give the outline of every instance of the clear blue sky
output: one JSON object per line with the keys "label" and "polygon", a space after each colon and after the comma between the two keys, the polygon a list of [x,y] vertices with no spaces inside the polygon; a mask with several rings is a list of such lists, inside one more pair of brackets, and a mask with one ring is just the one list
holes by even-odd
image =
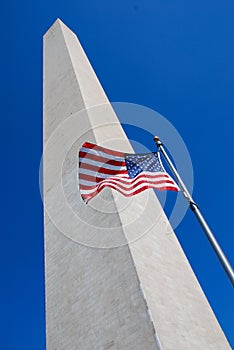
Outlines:
{"label": "clear blue sky", "polygon": [[[38,182],[38,171],[42,148],[42,36],[57,17],[61,18],[78,36],[110,100],[137,103],[151,108],[161,113],[176,127],[189,149],[194,166],[195,184],[194,195],[228,258],[234,266],[233,244],[234,240],[233,205],[234,191],[232,186],[234,166],[233,150],[234,108],[234,4],[232,0],[199,0],[195,1],[177,0],[121,0],[89,0],[45,1],[31,2],[23,1],[5,2],[2,11],[2,98],[2,173],[9,172],[2,183],[3,203],[3,221],[5,225],[2,231],[1,272],[1,345],[1,349],[45,350],[42,202],[40,198]],[[230,343],[234,348],[234,309],[233,290],[217,259],[192,214],[188,212],[176,233],[204,291]],[[130,137],[142,143],[146,142],[141,134],[134,135],[128,130]]]}

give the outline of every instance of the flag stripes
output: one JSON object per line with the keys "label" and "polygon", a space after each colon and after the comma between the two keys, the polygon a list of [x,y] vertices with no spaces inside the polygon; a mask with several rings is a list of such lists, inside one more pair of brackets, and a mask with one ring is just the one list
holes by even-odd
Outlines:
{"label": "flag stripes", "polygon": [[[129,174],[129,170],[126,164],[126,154],[108,149],[91,143],[85,142],[79,152],[79,178],[80,192],[82,197],[86,203],[103,189],[109,187],[128,197],[136,194],[150,188],[154,188],[160,190],[167,190],[178,191],[179,189],[173,180],[166,172],[162,171],[152,172],[154,171],[142,171],[141,169],[145,169],[147,166],[147,158],[144,162],[144,168],[141,168],[141,164],[136,161],[132,166],[140,167],[140,171],[134,178],[130,178]],[[161,164],[160,159],[157,154],[157,161],[159,161],[158,169],[164,170]],[[152,164],[152,154],[148,153],[151,159],[148,164]],[[130,155],[134,157],[138,155]]]}

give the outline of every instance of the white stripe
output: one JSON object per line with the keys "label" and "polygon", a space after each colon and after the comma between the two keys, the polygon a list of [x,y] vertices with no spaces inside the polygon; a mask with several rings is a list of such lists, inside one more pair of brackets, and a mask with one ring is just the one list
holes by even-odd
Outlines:
{"label": "white stripe", "polygon": [[[84,169],[80,168],[79,171],[81,173],[92,176],[97,177],[102,177],[103,179],[108,178],[116,178],[114,177],[120,178],[124,178],[124,181],[128,181],[130,183],[134,180],[143,175],[147,178],[151,176],[151,177],[155,175],[157,176],[160,175],[160,177],[165,178],[166,178],[169,180],[173,181],[171,177],[166,173],[160,172],[142,172],[138,174],[135,178],[131,179],[127,173],[125,174],[118,174],[114,175],[104,174],[86,169]],[[96,184],[96,183],[97,182],[93,183]],[[87,179],[86,181],[88,181]],[[102,176],[103,175],[105,176]]]}
{"label": "white stripe", "polygon": [[[88,175],[96,177],[104,178],[104,179],[112,176],[114,175],[109,174],[101,173],[97,171],[94,171],[87,169],[80,168],[79,171],[79,173]],[[122,177],[128,177],[128,174],[117,174],[113,176]]]}
{"label": "white stripe", "polygon": [[[171,178],[165,177],[165,174],[163,174],[159,177],[150,177],[150,178],[146,175],[142,173],[133,179],[128,178],[130,177],[117,176],[119,177],[114,176],[112,177],[108,177],[108,179],[102,179],[104,180],[98,183],[95,181],[90,181],[81,179],[79,180],[80,184],[82,184],[88,186],[97,186],[101,183],[108,181],[113,181],[120,184],[127,189],[128,188],[132,187],[133,181],[135,186],[139,181],[144,181],[150,183],[150,184],[155,182],[158,181],[165,181],[169,180],[174,182]],[[120,178],[122,178],[127,184],[126,183],[124,184],[118,180],[120,179],[117,178]],[[145,177],[140,177],[140,175],[145,175]]]}
{"label": "white stripe", "polygon": [[113,165],[97,161],[87,158],[80,158],[80,161],[83,165],[84,163],[96,166],[98,168],[102,168],[114,170],[127,170],[126,165],[124,166]]}
{"label": "white stripe", "polygon": [[[129,194],[133,193],[138,190],[147,185],[147,182],[139,185],[133,188],[128,190],[124,190],[117,185],[117,184],[115,185],[106,181],[105,182],[101,182],[97,187],[91,190],[81,190],[81,193],[86,195],[89,194],[91,195],[92,193],[96,192],[97,188],[99,189],[103,189],[103,188],[108,186],[108,184],[112,185],[117,189],[118,189],[124,193]],[[159,189],[165,187],[169,187],[167,186],[174,187],[176,190],[177,188],[177,186],[172,184],[164,183],[162,184],[157,185],[152,184],[151,187],[157,188]]]}
{"label": "white stripe", "polygon": [[88,148],[82,147],[80,150],[80,152],[83,152],[91,154],[98,156],[99,156],[112,160],[121,161],[119,162],[124,162],[126,158],[118,156],[109,154],[106,153],[101,151]]}

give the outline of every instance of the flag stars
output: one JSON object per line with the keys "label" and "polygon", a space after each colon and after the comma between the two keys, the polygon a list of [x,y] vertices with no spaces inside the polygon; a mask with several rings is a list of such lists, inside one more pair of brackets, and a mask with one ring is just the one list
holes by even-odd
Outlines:
{"label": "flag stars", "polygon": [[125,156],[127,169],[129,174],[130,178],[134,178],[135,177],[140,173],[145,171],[146,172],[164,172],[157,153],[148,153],[150,154],[131,155],[127,155]]}

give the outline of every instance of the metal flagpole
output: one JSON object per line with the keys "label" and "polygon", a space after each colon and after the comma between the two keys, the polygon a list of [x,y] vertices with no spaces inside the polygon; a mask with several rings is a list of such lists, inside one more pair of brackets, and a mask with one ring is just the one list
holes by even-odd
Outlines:
{"label": "metal flagpole", "polygon": [[154,136],[154,140],[159,150],[163,155],[169,166],[172,172],[178,183],[180,189],[184,196],[188,202],[191,209],[194,213],[201,226],[209,241],[224,269],[234,288],[234,273],[232,268],[230,264],[218,243],[200,211],[199,207],[194,201],[188,190],[182,180],[169,157],[163,145],[158,136]]}

